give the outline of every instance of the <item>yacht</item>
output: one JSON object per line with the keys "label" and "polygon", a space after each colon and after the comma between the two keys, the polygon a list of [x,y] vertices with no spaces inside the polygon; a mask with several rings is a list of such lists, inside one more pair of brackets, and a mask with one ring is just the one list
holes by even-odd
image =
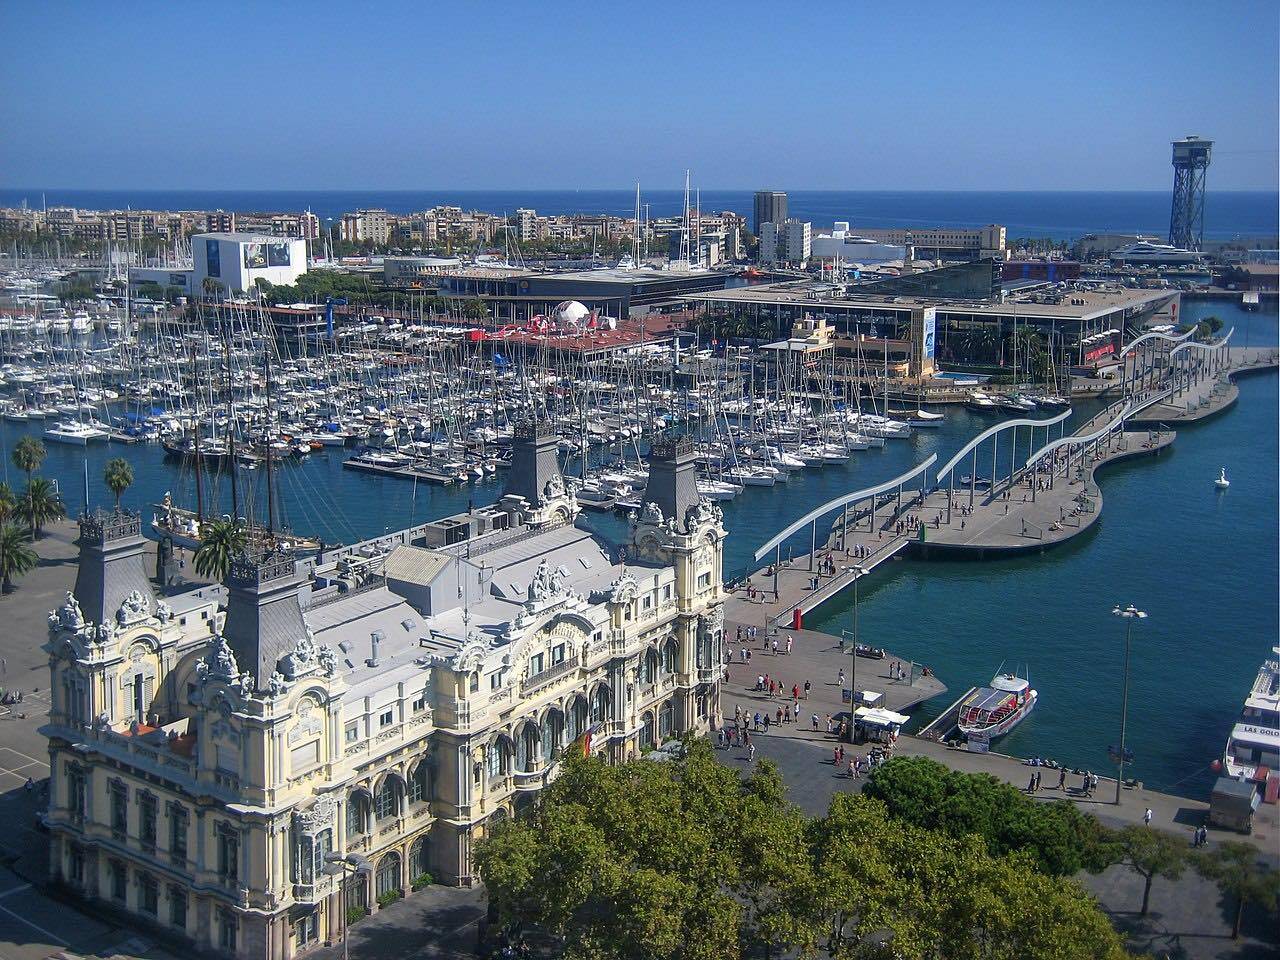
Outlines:
{"label": "yacht", "polygon": [[109,431],[93,424],[70,421],[62,421],[43,431],[43,437],[49,441],[83,446],[93,441],[109,439]]}
{"label": "yacht", "polygon": [[1280,769],[1280,646],[1272,647],[1273,657],[1264,661],[1245,700],[1242,711],[1227,741],[1223,758],[1224,774],[1235,779],[1253,780],[1261,767],[1273,771]]}
{"label": "yacht", "polygon": [[1188,264],[1198,262],[1201,258],[1197,252],[1181,249],[1168,244],[1146,241],[1138,241],[1115,249],[1110,255],[1111,261],[1139,264]]}

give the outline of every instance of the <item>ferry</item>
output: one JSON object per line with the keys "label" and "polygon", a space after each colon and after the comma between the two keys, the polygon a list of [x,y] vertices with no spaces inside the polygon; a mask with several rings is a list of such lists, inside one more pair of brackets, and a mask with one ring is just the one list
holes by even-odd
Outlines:
{"label": "ferry", "polygon": [[962,701],[958,713],[958,728],[967,737],[993,739],[1007,733],[1031,712],[1037,700],[1037,692],[1031,688],[1028,680],[1011,673],[997,673],[989,686],[977,688]]}
{"label": "ferry", "polygon": [[1261,767],[1271,771],[1280,770],[1280,646],[1271,648],[1275,657],[1264,661],[1245,700],[1242,711],[1227,740],[1223,758],[1224,774],[1234,779],[1255,780]]}

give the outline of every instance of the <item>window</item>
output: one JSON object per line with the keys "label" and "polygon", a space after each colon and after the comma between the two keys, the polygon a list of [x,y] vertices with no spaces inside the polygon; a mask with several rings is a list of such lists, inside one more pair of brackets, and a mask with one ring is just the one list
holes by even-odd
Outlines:
{"label": "window", "polygon": [[128,797],[127,788],[123,782],[118,780],[112,780],[109,785],[111,826],[113,838],[117,840],[123,840],[127,839],[128,819]]}
{"label": "window", "polygon": [[706,572],[698,575],[697,585],[700,590],[709,588],[711,581],[711,572]]}
{"label": "window", "polygon": [[387,710],[380,714],[379,719],[379,725],[384,728],[391,725],[394,720],[394,710]]}
{"label": "window", "polygon": [[227,886],[238,886],[239,848],[239,835],[235,828],[225,823],[219,823],[216,829],[217,835],[217,858],[218,874],[223,884]]}
{"label": "window", "polygon": [[669,601],[672,595],[671,590],[672,589],[670,584],[663,586],[662,597],[663,601]]}
{"label": "window", "polygon": [[423,712],[425,710],[426,702],[426,695],[424,694],[415,699],[412,704],[412,709],[415,714]]}
{"label": "window", "polygon": [[187,854],[187,844],[188,814],[185,807],[171,802],[168,807],[169,823],[169,847],[171,861],[178,865],[185,865]]}
{"label": "window", "polygon": [[491,675],[490,676],[490,687],[491,691],[495,691],[501,688],[502,682],[502,671],[498,671]]}
{"label": "window", "polygon": [[375,876],[375,892],[377,897],[381,898],[387,894],[398,893],[400,889],[400,871],[401,863],[399,854],[390,851],[378,863]]}
{"label": "window", "polygon": [[359,794],[352,794],[348,800],[346,814],[346,832],[348,837],[357,837],[363,835],[365,831],[364,798]]}
{"label": "window", "polygon": [[320,761],[319,749],[321,744],[317,740],[291,749],[291,773],[296,776],[316,766]]}
{"label": "window", "polygon": [[652,596],[646,595],[642,600],[642,609],[647,611],[651,609],[653,604]]}
{"label": "window", "polygon": [[74,820],[81,820],[84,815],[85,807],[86,785],[84,770],[76,764],[68,764],[66,769],[67,775],[67,805]]}
{"label": "window", "polygon": [[145,851],[154,852],[156,845],[158,810],[158,802],[156,796],[148,792],[144,791],[138,794],[139,810],[139,830],[141,845]]}
{"label": "window", "polygon": [[359,723],[353,723],[346,726],[345,731],[345,741],[348,746],[357,742],[359,738]]}
{"label": "window", "polygon": [[663,649],[663,671],[669,674],[675,673],[678,667],[678,646],[675,640],[673,639],[667,642]]}
{"label": "window", "polygon": [[170,884],[168,888],[169,910],[169,921],[171,925],[180,929],[185,929],[187,924],[187,896],[184,888],[176,884]]}
{"label": "window", "polygon": [[318,941],[318,912],[314,911],[294,922],[293,926],[295,949],[302,950]]}
{"label": "window", "polygon": [[140,899],[140,907],[142,911],[152,916],[158,916],[159,883],[149,874],[144,873],[139,877]]}
{"label": "window", "polygon": [[510,744],[504,737],[500,737],[491,744],[487,754],[488,774],[491,779],[497,779],[506,775],[508,771],[510,762]]}
{"label": "window", "polygon": [[530,656],[529,667],[529,676],[535,676],[542,673],[544,669],[544,653],[538,653]]}
{"label": "window", "polygon": [[70,881],[77,885],[83,885],[85,861],[84,850],[79,844],[73,843],[69,845],[68,860],[68,873]]}
{"label": "window", "polygon": [[233,953],[236,948],[238,925],[237,918],[233,912],[225,908],[220,908],[218,912],[219,922],[219,944],[222,949]]}
{"label": "window", "polygon": [[551,661],[553,665],[559,664],[564,662],[566,649],[565,644],[561,643],[552,648],[551,655]]}
{"label": "window", "polygon": [[375,796],[375,815],[378,821],[389,819],[396,814],[398,805],[394,780],[390,777],[386,777]]}
{"label": "window", "polygon": [[411,803],[419,803],[430,799],[428,762],[422,760],[415,768],[409,779],[409,799]]}
{"label": "window", "polygon": [[124,901],[127,896],[127,870],[125,864],[118,860],[110,860],[111,895],[115,900]]}

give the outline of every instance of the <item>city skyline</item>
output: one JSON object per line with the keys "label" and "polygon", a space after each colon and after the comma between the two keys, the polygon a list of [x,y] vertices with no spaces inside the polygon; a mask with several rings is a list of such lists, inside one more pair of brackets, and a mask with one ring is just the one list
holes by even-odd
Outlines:
{"label": "city skyline", "polygon": [[378,190],[617,189],[636,182],[672,187],[685,167],[716,189],[1033,191],[1168,190],[1170,140],[1193,133],[1216,140],[1210,190],[1271,190],[1277,182],[1276,16],[1268,4],[1239,2],[1191,32],[1184,27],[1193,5],[1114,9],[1094,3],[1063,10],[963,10],[928,4],[873,23],[853,11],[822,23],[778,17],[776,7],[709,7],[628,19],[587,7],[566,7],[556,20],[524,10],[487,7],[479,30],[474,8],[436,10],[418,30],[409,7],[386,3],[360,33],[352,31],[347,8],[329,5],[264,9],[246,6],[174,8],[143,4],[106,23],[88,3],[3,10],[0,19],[8,36],[56,38],[56,43],[17,44],[0,67],[0,123],[15,133],[0,144],[0,186],[28,189]]}

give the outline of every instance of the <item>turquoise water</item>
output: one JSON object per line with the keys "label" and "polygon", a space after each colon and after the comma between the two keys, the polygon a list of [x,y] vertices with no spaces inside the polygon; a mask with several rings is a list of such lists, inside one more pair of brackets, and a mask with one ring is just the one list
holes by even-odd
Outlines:
{"label": "turquoise water", "polygon": [[[1093,534],[1045,556],[994,562],[900,562],[877,571],[863,588],[860,627],[864,639],[931,665],[956,694],[988,679],[1002,661],[1027,663],[1042,699],[1035,713],[1002,743],[1003,750],[1105,769],[1107,744],[1117,740],[1121,623],[1108,614],[1115,603],[1138,605],[1152,615],[1135,632],[1129,742],[1136,755],[1135,775],[1156,787],[1192,790],[1207,781],[1206,764],[1218,754],[1256,668],[1280,632],[1277,615],[1277,377],[1267,374],[1241,381],[1241,403],[1214,421],[1181,431],[1173,452],[1103,472],[1104,516]],[[349,542],[491,501],[500,494],[501,481],[446,488],[344,470],[338,453],[320,453],[275,471],[284,513],[294,529],[334,542]],[[934,451],[944,458],[993,420],[961,410],[948,410],[945,426],[854,455],[849,464],[799,472],[787,486],[748,489],[724,508],[729,531],[725,576],[741,576],[758,546],[815,504],[902,473]],[[134,464],[136,483],[125,497],[126,506],[147,509],[170,489],[179,503],[194,503],[194,477],[151,445],[75,448],[51,443],[43,472],[57,479],[71,510],[81,509],[87,459],[90,504],[110,502],[100,479],[104,461],[123,454]],[[1192,304],[1184,308],[1188,319],[1215,313],[1237,329],[1236,343],[1277,344],[1277,317],[1246,313],[1229,304]],[[836,600],[817,612],[808,625],[833,632],[851,625],[850,601]],[[7,454],[23,427],[0,420],[1,478],[20,484]],[[614,515],[587,514],[584,521],[610,540],[625,536],[625,523]],[[206,494],[229,510],[229,487],[224,477],[209,482]],[[1224,464],[1233,482],[1226,494],[1216,494],[1210,482]],[[261,503],[264,471],[240,474]],[[1075,416],[1088,419],[1097,405],[1081,403]],[[800,535],[790,545],[802,553],[808,535]]]}

